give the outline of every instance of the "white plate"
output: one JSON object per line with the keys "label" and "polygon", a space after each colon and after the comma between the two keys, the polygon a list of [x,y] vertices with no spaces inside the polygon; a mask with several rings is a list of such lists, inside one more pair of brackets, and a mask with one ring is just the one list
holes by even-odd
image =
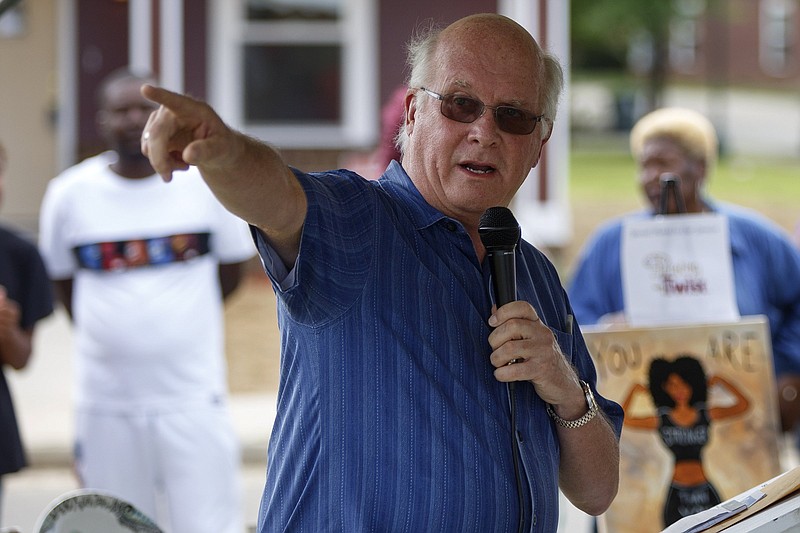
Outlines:
{"label": "white plate", "polygon": [[161,529],[148,517],[138,510],[133,505],[110,494],[90,489],[80,489],[65,494],[54,500],[39,519],[33,533],[163,533]]}

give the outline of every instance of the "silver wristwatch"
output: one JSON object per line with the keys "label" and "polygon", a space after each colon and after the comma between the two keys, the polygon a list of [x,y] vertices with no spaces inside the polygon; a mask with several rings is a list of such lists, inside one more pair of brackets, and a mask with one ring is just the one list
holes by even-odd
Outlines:
{"label": "silver wristwatch", "polygon": [[580,383],[583,389],[587,403],[588,410],[584,415],[577,419],[569,421],[562,418],[557,415],[550,404],[547,404],[547,412],[554,420],[558,424],[563,427],[573,429],[580,428],[594,418],[599,411],[599,408],[596,402],[592,391],[589,385],[585,382],[581,380]]}

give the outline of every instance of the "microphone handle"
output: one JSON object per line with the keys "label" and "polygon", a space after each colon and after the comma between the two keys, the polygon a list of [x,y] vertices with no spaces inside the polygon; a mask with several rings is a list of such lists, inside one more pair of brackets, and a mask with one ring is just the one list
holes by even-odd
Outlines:
{"label": "microphone handle", "polygon": [[514,249],[509,250],[505,250],[489,252],[490,270],[492,274],[493,286],[495,298],[495,302],[498,308],[508,303],[517,299],[516,290],[516,277],[515,258]]}

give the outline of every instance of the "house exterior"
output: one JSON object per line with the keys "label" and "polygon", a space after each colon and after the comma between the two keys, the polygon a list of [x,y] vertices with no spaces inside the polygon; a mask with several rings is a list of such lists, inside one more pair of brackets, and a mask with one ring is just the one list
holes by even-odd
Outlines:
{"label": "house exterior", "polygon": [[[406,78],[404,46],[410,34],[431,20],[443,25],[473,12],[499,12],[513,17],[569,65],[568,0],[102,0],[22,0],[0,17],[0,136],[10,155],[5,197],[0,216],[35,232],[40,201],[48,180],[63,169],[102,149],[94,125],[98,81],[117,67],[128,65],[157,73],[163,86],[209,101],[230,125],[278,146],[289,163],[309,171],[339,166],[345,155],[370,151],[378,140],[381,105]],[[672,28],[672,66],[674,77],[708,84],[739,83],[786,89],[800,86],[800,2],[794,0],[675,0],[680,9]],[[569,79],[555,130],[541,162],[518,196],[515,209],[527,239],[544,246],[562,246],[572,235],[567,193],[570,109]]]}
{"label": "house exterior", "polygon": [[677,14],[671,24],[670,45],[671,78],[711,84],[731,84],[764,88],[781,89],[800,88],[800,3],[796,0],[682,0],[675,3]]}
{"label": "house exterior", "polygon": [[[65,168],[103,148],[94,126],[97,85],[108,72],[126,65],[158,74],[161,85],[208,101],[230,125],[278,146],[289,163],[307,170],[337,167],[343,155],[371,151],[378,139],[381,104],[405,79],[405,42],[413,32],[432,21],[443,25],[475,12],[501,12],[519,21],[544,43],[555,35],[559,43],[548,47],[567,57],[567,3],[560,0],[465,0],[442,2],[413,0],[23,0],[2,18],[9,28],[0,27],[0,64],[4,73],[15,72],[2,81],[0,137],[11,156],[7,198],[1,215],[35,232],[39,205],[48,180]],[[565,203],[565,166],[555,174],[533,178],[531,193],[538,203]],[[561,128],[562,139],[549,143],[559,149],[542,168],[557,169],[556,158],[566,162],[567,128]],[[558,224],[562,241],[569,234],[564,207],[547,209],[565,222]]]}

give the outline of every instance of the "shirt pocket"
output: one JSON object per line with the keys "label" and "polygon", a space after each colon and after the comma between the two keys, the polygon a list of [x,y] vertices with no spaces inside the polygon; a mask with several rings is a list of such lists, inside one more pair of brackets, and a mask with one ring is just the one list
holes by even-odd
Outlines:
{"label": "shirt pocket", "polygon": [[570,363],[575,364],[574,357],[574,335],[571,333],[567,333],[555,328],[551,328],[556,341],[565,357]]}

